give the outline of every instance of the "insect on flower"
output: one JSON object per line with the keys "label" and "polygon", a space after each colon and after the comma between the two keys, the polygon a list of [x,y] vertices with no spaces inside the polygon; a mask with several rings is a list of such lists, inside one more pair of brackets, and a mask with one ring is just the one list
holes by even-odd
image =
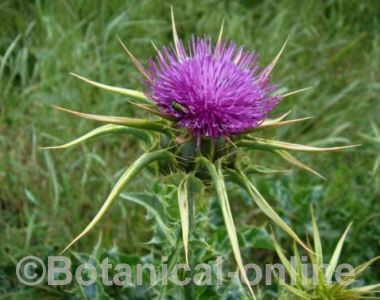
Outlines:
{"label": "insect on flower", "polygon": [[[321,177],[318,173],[295,158],[289,151],[304,151],[309,152],[342,150],[353,146],[322,148],[288,143],[254,136],[255,131],[270,127],[277,127],[303,121],[310,118],[286,120],[288,113],[274,119],[269,119],[268,114],[282,99],[307,89],[302,89],[282,95],[274,95],[277,86],[270,82],[270,75],[285,48],[286,42],[272,62],[262,70],[258,67],[256,54],[238,47],[232,42],[223,41],[223,24],[215,46],[210,38],[193,37],[187,49],[178,36],[172,11],[173,46],[159,49],[155,46],[157,55],[155,59],[150,59],[146,69],[120,40],[122,46],[136,67],[144,77],[146,92],[111,86],[96,82],[75,74],[74,76],[94,86],[130,97],[137,101],[129,103],[155,115],[155,119],[144,119],[88,114],[57,107],[60,110],[88,119],[108,123],[67,144],[50,148],[65,148],[82,142],[93,137],[112,132],[122,132],[131,133],[149,145],[150,151],[143,154],[127,168],[115,185],[101,208],[94,218],[80,234],[66,247],[64,251],[89,232],[101,219],[121,192],[124,186],[149,164],[158,161],[172,162],[174,168],[180,166],[184,148],[192,148],[191,167],[178,188],[178,200],[180,211],[185,258],[188,262],[189,218],[188,192],[189,176],[196,176],[202,170],[206,170],[215,188],[235,258],[241,274],[253,298],[255,297],[244,269],[234,222],[231,214],[224,176],[227,174],[248,193],[257,206],[275,223],[306,249],[308,248],[279,216],[263,197],[245,174],[245,170],[249,167],[239,157],[251,150],[262,150],[274,153],[294,165]],[[226,163],[230,154],[238,150],[240,155],[231,163]],[[162,140],[168,141],[163,146]]]}

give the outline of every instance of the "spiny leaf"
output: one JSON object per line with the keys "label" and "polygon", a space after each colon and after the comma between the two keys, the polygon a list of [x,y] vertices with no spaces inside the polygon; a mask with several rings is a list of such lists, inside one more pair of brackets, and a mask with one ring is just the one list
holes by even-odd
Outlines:
{"label": "spiny leaf", "polygon": [[311,206],[312,226],[314,247],[316,260],[315,267],[313,263],[313,265],[315,274],[318,274],[318,278],[322,279],[323,277],[323,270],[324,266],[323,257],[323,252],[321,240],[319,230],[317,225],[315,216],[314,211]]}
{"label": "spiny leaf", "polygon": [[252,198],[253,200],[258,206],[270,219],[287,233],[298,243],[309,252],[312,252],[302,241],[297,235],[290,227],[289,225],[284,222],[281,218],[259,192],[256,188],[250,181],[243,172],[239,171],[237,174],[234,170],[230,173],[235,176],[236,180],[245,188]]}
{"label": "spiny leaf", "polygon": [[146,132],[136,129],[125,126],[119,125],[108,124],[99,127],[72,141],[58,146],[43,147],[42,149],[64,149],[81,143],[91,138],[110,133],[114,133],[123,132],[130,133],[135,135],[142,140],[147,143],[150,143],[150,136]]}
{"label": "spiny leaf", "polygon": [[274,150],[274,152],[281,156],[283,159],[287,161],[293,165],[305,170],[325,180],[327,179],[324,177],[316,171],[300,161],[288,152],[284,150]]}
{"label": "spiny leaf", "polygon": [[114,186],[106,200],[96,215],[80,234],[73,239],[65,248],[61,253],[63,253],[68,249],[76,242],[90,231],[101,219],[108,210],[113,202],[119,194],[125,185],[131,181],[144,167],[153,161],[161,159],[166,159],[170,158],[170,154],[165,150],[160,150],[153,152],[149,153],[145,153],[136,160],[123,174]]}
{"label": "spiny leaf", "polygon": [[290,292],[299,297],[302,299],[309,300],[313,299],[305,292],[290,285],[284,284],[282,285],[290,291]]}
{"label": "spiny leaf", "polygon": [[346,277],[350,280],[344,280],[344,282],[340,282],[341,284],[346,285],[353,283],[354,279],[363,272],[372,264],[376,261],[380,259],[380,256],[377,256],[364,263],[360,265],[350,272],[343,277]]}
{"label": "spiny leaf", "polygon": [[131,127],[140,129],[144,129],[166,133],[167,133],[167,130],[163,123],[159,121],[153,121],[145,119],[130,118],[126,117],[112,116],[108,116],[93,114],[83,113],[72,110],[54,105],[52,106],[57,109],[86,119],[109,123],[125,125]]}
{"label": "spiny leaf", "polygon": [[[378,284],[368,285],[363,287],[355,288],[350,289],[350,291],[355,293],[364,294],[372,292],[375,290],[380,289],[380,283]],[[374,298],[377,299],[379,298]]]}
{"label": "spiny leaf", "polygon": [[157,198],[155,197],[148,197],[151,195],[142,195],[126,193],[121,193],[120,197],[128,201],[133,202],[142,206],[153,215],[156,220],[158,225],[162,231],[165,235],[171,245],[174,247],[176,242],[175,241],[172,230],[168,227],[164,220],[164,216],[162,210],[161,211],[155,208],[152,202],[157,200]]}
{"label": "spiny leaf", "polygon": [[285,173],[289,172],[288,170],[272,169],[264,166],[258,165],[251,165],[244,171],[248,174],[252,173],[267,174],[274,174]]}
{"label": "spiny leaf", "polygon": [[189,205],[188,180],[188,176],[186,176],[181,182],[178,188],[178,203],[181,221],[182,235],[183,242],[185,254],[186,262],[189,266],[189,232],[190,222]]}
{"label": "spiny leaf", "polygon": [[133,90],[124,88],[116,87],[104,84],[91,80],[79,75],[74,73],[69,73],[73,76],[92,85],[102,89],[117,93],[135,98],[143,101],[150,104],[153,102],[147,97],[146,97],[144,93],[136,90]]}
{"label": "spiny leaf", "polygon": [[338,263],[340,255],[342,250],[343,244],[350,229],[352,225],[352,223],[350,223],[341,237],[336,247],[326,270],[325,275],[326,281],[329,282],[331,281],[333,275]]}
{"label": "spiny leaf", "polygon": [[221,167],[221,161],[218,162],[218,168],[211,162],[207,159],[203,157],[200,160],[207,168],[211,176],[216,189],[218,199],[221,207],[224,220],[229,238],[232,248],[235,259],[244,282],[247,286],[253,299],[256,299],[245,270],[240,251],[238,239],[235,226],[229,204],[228,197],[224,180]]}
{"label": "spiny leaf", "polygon": [[282,264],[288,273],[291,279],[292,283],[296,283],[297,281],[297,273],[290,261],[287,259],[281,247],[274,236],[272,236],[272,239],[274,244],[275,250]]}
{"label": "spiny leaf", "polygon": [[360,145],[339,146],[337,147],[317,147],[290,143],[262,138],[252,136],[250,140],[243,140],[238,143],[240,146],[255,149],[261,149],[265,150],[276,149],[281,149],[298,151],[311,152],[316,152],[337,151],[352,148],[360,146]]}
{"label": "spiny leaf", "polygon": [[293,253],[295,260],[295,268],[297,273],[298,279],[301,285],[306,285],[313,284],[312,279],[309,278],[304,270],[302,260],[298,250],[296,242],[294,240],[293,245]]}

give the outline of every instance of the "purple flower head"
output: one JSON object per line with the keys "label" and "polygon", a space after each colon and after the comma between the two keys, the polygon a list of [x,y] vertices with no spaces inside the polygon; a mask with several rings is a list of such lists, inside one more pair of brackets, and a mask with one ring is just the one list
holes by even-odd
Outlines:
{"label": "purple flower head", "polygon": [[158,105],[162,111],[176,118],[179,125],[188,129],[194,137],[207,136],[213,137],[226,136],[241,133],[249,129],[257,127],[265,119],[267,115],[280,101],[281,97],[270,95],[277,87],[269,82],[269,74],[273,66],[271,64],[260,72],[257,63],[257,57],[255,53],[245,51],[242,47],[238,48],[233,42],[219,42],[214,46],[210,38],[203,38],[193,37],[186,50],[181,40],[176,40],[173,48],[163,48],[158,54],[156,60],[150,59],[149,75],[151,79],[149,83],[150,96]]}

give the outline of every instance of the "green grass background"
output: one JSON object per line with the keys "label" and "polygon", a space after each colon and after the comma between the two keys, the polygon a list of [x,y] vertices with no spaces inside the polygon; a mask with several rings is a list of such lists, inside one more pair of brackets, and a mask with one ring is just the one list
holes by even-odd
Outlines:
{"label": "green grass background", "polygon": [[[15,263],[25,255],[47,256],[55,255],[87,224],[105,198],[120,172],[143,151],[126,135],[110,136],[64,151],[42,151],[38,147],[62,143],[95,128],[96,124],[55,111],[50,105],[55,104],[81,111],[109,115],[135,116],[144,114],[133,109],[126,98],[91,87],[70,76],[68,72],[75,72],[98,81],[114,85],[142,89],[141,78],[117,42],[118,35],[142,62],[154,54],[151,40],[162,46],[171,42],[170,5],[174,6],[179,34],[186,41],[192,34],[217,36],[221,21],[225,19],[225,37],[259,53],[261,65],[268,64],[289,35],[288,46],[273,74],[273,80],[283,88],[290,90],[311,86],[313,90],[285,99],[274,112],[274,116],[292,109],[292,117],[315,116],[311,121],[268,132],[268,136],[292,142],[320,145],[359,143],[364,144],[355,151],[299,155],[304,161],[313,166],[329,179],[324,181],[297,170],[287,175],[261,177],[256,180],[263,193],[301,236],[310,233],[309,204],[315,205],[327,253],[331,253],[334,244],[349,222],[354,221],[354,227],[347,240],[342,261],[356,265],[380,254],[380,206],[379,171],[373,171],[380,148],[380,140],[371,142],[363,139],[360,134],[375,135],[374,128],[379,127],[380,107],[379,97],[380,85],[380,2],[375,0],[351,1],[241,0],[166,1],[86,0],[2,0],[0,6],[0,298],[24,299],[26,294],[37,297],[79,297],[76,293],[47,287],[25,288],[18,283],[14,273]],[[146,253],[153,226],[144,208],[120,200],[97,228],[74,247],[75,251],[91,252],[102,231],[104,249],[117,245],[123,253],[134,255]],[[255,225],[262,216],[242,198],[231,199],[237,226]],[[128,191],[150,190],[161,183],[143,175],[128,187]],[[287,166],[257,153],[252,159],[264,165],[282,168]],[[375,264],[365,275],[369,284],[380,280],[380,264]],[[257,258],[261,256],[252,249],[248,257]],[[216,236],[202,228],[211,241]]]}

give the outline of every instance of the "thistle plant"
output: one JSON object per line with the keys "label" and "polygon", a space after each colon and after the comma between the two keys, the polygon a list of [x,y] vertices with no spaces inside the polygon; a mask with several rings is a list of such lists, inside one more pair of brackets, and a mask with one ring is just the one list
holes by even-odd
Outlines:
{"label": "thistle plant", "polygon": [[[314,214],[312,213],[313,252],[307,252],[312,268],[304,268],[308,266],[301,257],[296,245],[294,245],[293,260],[289,260],[286,256],[284,251],[274,238],[274,246],[280,260],[290,278],[291,283],[287,284],[284,280],[280,279],[281,290],[279,298],[281,300],[295,299],[300,300],[340,300],[379,299],[373,295],[380,290],[380,284],[376,284],[359,287],[351,287],[362,273],[376,261],[380,259],[380,255],[358,266],[343,274],[335,274],[337,269],[344,242],[352,225],[350,223],[339,240],[328,264],[324,264],[324,257],[321,238]],[[334,279],[334,274],[339,276]]]}
{"label": "thistle plant", "polygon": [[256,136],[264,129],[288,125],[310,119],[306,118],[286,120],[289,112],[276,118],[268,118],[269,112],[285,98],[299,92],[306,90],[306,88],[283,94],[276,93],[277,86],[272,83],[270,75],[284,50],[286,42],[271,63],[263,69],[259,67],[256,53],[223,40],[223,24],[215,44],[210,37],[193,37],[187,46],[179,39],[172,10],[173,46],[159,48],[155,45],[156,57],[149,60],[145,67],[120,40],[121,45],[143,77],[145,92],[102,84],[76,74],[74,76],[92,85],[102,89],[128,96],[130,104],[152,114],[152,118],[148,119],[98,115],[79,112],[60,107],[55,108],[86,119],[108,123],[66,144],[47,148],[58,149],[73,146],[96,136],[117,132],[131,133],[138,138],[147,150],[123,172],[95,217],[85,228],[64,250],[65,251],[85,235],[98,223],[127,184],[149,164],[157,164],[162,172],[169,170],[183,177],[178,187],[178,203],[181,217],[182,235],[186,259],[188,263],[189,249],[188,245],[190,229],[189,191],[190,177],[194,176],[204,181],[213,183],[209,186],[215,189],[235,259],[243,280],[254,299],[255,297],[244,269],[236,231],[227,193],[225,178],[236,183],[246,190],[254,202],[272,221],[306,249],[308,248],[288,225],[280,217],[260,193],[246,174],[249,166],[244,158],[252,151],[260,150],[269,152],[282,158],[291,164],[321,177],[319,173],[303,163],[291,154],[292,151],[314,152],[335,151],[353,147],[347,146],[324,148],[295,144],[264,138]]}

